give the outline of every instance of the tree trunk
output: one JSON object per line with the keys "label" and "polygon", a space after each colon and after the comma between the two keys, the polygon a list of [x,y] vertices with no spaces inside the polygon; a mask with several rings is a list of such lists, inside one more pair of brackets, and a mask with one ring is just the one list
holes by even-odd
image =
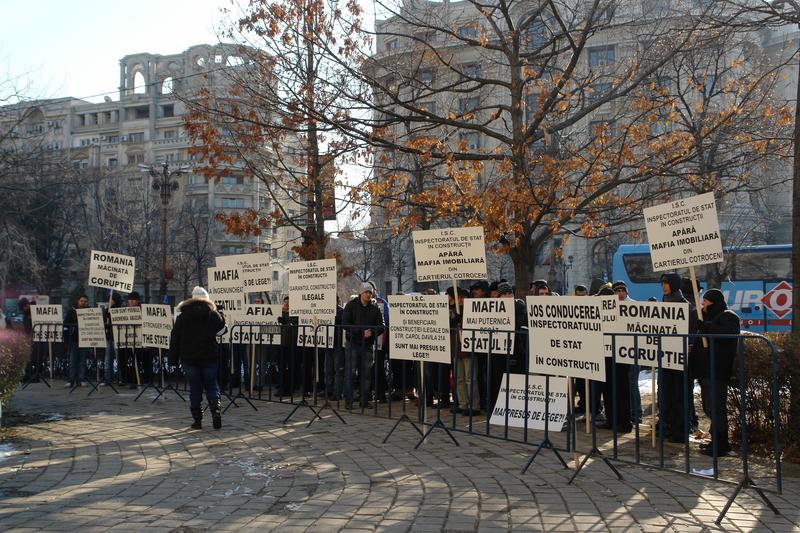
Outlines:
{"label": "tree trunk", "polygon": [[[798,70],[795,117],[793,133],[794,151],[793,166],[792,219],[792,283],[795,286],[800,278],[800,260],[798,260],[797,253],[800,248],[800,64],[798,64]],[[800,295],[796,289],[792,291],[792,351],[791,355],[792,363],[787,367],[795,370],[790,382],[790,408],[789,419],[796,422],[783,429],[789,433],[790,441],[800,447],[800,426],[797,422],[800,418],[800,371],[797,370],[800,363],[800,304]]]}

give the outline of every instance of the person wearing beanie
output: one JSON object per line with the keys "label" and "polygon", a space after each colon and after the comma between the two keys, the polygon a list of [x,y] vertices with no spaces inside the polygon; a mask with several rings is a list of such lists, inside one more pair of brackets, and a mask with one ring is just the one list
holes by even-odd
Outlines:
{"label": "person wearing beanie", "polygon": [[[701,342],[696,343],[695,353],[690,358],[691,377],[698,378],[700,384],[703,410],[711,422],[711,443],[699,446],[702,454],[713,456],[715,451],[718,456],[726,456],[730,451],[728,436],[727,399],[728,385],[737,356],[738,338],[719,338],[709,337],[707,340],[708,348]],[[703,320],[698,323],[697,333],[737,335],[741,333],[739,317],[727,307],[723,293],[717,289],[710,289],[703,294],[702,307]]]}
{"label": "person wearing beanie", "polygon": [[346,304],[342,313],[342,326],[345,332],[346,343],[345,347],[344,382],[346,407],[352,410],[354,397],[353,384],[356,368],[358,369],[360,392],[360,407],[365,408],[370,407],[367,396],[370,391],[373,361],[372,356],[372,350],[376,338],[384,332],[384,320],[382,311],[376,304],[373,298],[375,289],[371,283],[366,282],[361,285],[359,295]]}
{"label": "person wearing beanie", "polygon": [[194,421],[190,428],[195,429],[202,429],[202,397],[204,390],[215,429],[221,429],[221,406],[219,386],[217,380],[218,373],[217,336],[223,335],[227,330],[226,322],[203,287],[194,287],[191,298],[179,304],[176,308],[180,313],[175,321],[171,334],[169,358],[173,364],[181,364],[190,386],[190,411]]}
{"label": "person wearing beanie", "polygon": [[586,286],[581,284],[579,284],[574,286],[574,295],[577,296],[588,296],[588,290]]}
{"label": "person wearing beanie", "polygon": [[[664,389],[663,401],[659,423],[663,425],[663,433],[666,441],[676,443],[684,443],[688,434],[695,425],[696,414],[694,409],[693,394],[693,387],[690,380],[689,386],[684,390],[684,380],[683,371],[662,368],[659,372],[663,372],[662,385]],[[681,276],[674,272],[666,272],[660,278],[663,293],[662,302],[685,303],[689,306],[689,332],[696,332],[697,324],[695,307],[685,298],[681,290]],[[696,338],[687,338],[689,361],[695,348]],[[684,410],[685,405],[689,416],[689,427],[685,427]]]}
{"label": "person wearing beanie", "polygon": [[[509,283],[505,282],[500,282],[497,287],[497,297],[514,297],[513,289]],[[510,295],[511,296],[505,296]]]}

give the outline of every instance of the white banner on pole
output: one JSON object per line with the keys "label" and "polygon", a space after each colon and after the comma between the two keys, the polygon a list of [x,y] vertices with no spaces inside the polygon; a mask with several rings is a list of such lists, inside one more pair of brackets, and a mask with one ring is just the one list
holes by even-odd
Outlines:
{"label": "white banner on pole", "polygon": [[282,313],[282,306],[278,304],[245,304],[244,310],[229,317],[231,322],[229,326],[231,342],[237,344],[281,345],[281,331],[278,319]]}
{"label": "white banner on pole", "polygon": [[712,192],[644,209],[644,215],[648,240],[650,247],[653,271],[664,271],[678,268],[723,262],[723,251],[714,195]]}
{"label": "white banner on pole", "polygon": [[[508,426],[523,428],[527,419],[527,427],[531,429],[545,430],[545,420],[549,418],[548,431],[562,431],[567,418],[567,378],[549,377],[549,384],[546,383],[547,376],[528,375],[528,394],[527,407],[525,400],[525,374],[504,374],[501,382],[501,386],[490,419],[490,424],[504,426],[506,422],[506,414],[508,414]],[[545,418],[545,390],[549,391],[547,414]],[[507,384],[507,375],[509,378],[510,388]],[[508,394],[508,406],[505,405]]]}
{"label": "white banner on pole", "polygon": [[[464,302],[462,330],[461,335],[461,349],[466,352],[489,353],[496,355],[514,354],[515,309],[515,301],[511,298],[466,298]],[[489,331],[493,331],[490,346]]]}
{"label": "white banner on pole", "polygon": [[464,227],[416,231],[412,232],[416,270],[416,278],[418,282],[459,279],[487,279],[487,269],[483,227]]}
{"label": "white banner on pole", "polygon": [[129,293],[133,291],[133,287],[135,270],[135,258],[119,254],[107,252],[92,250],[90,255],[89,286],[111,289],[125,293]]}
{"label": "white banner on pole", "polygon": [[388,295],[390,328],[389,335],[389,348],[390,358],[425,362],[450,363],[450,352],[449,309],[447,295]]}
{"label": "white banner on pole", "polygon": [[95,308],[88,308],[76,309],[78,325],[78,346],[81,348],[106,348],[105,325],[104,325],[102,308],[97,307]]}
{"label": "white banner on pole", "polygon": [[59,304],[37,305],[30,305],[31,315],[31,320],[34,333],[32,341],[36,342],[63,342],[63,321],[62,306]]}
{"label": "white banner on pole", "polygon": [[529,372],[570,377],[585,378],[605,382],[604,345],[603,341],[601,303],[598,299],[576,296],[527,296],[526,302],[529,330],[529,345],[530,351]]}
{"label": "white banner on pole", "polygon": [[[683,303],[620,301],[618,305],[618,316],[614,332],[618,334],[615,343],[617,363],[634,364],[637,351],[639,356],[638,365],[644,367],[658,367],[658,344],[660,335],[688,334],[689,314],[689,304]],[[662,368],[677,370],[684,370],[684,337],[661,337]],[[622,335],[623,333],[636,334],[653,334],[646,336],[638,336]]]}
{"label": "white banner on pole", "polygon": [[169,349],[171,332],[173,324],[172,319],[172,312],[169,305],[157,304],[141,304],[142,322],[141,334],[143,347],[152,347],[156,348]]}
{"label": "white banner on pole", "polygon": [[216,257],[216,266],[219,268],[232,269],[238,269],[241,279],[241,283],[245,293],[262,292],[268,292],[272,291],[272,259],[269,253],[253,253],[249,254],[241,254]]}
{"label": "white banner on pole", "polygon": [[244,290],[241,279],[241,275],[238,269],[234,267],[210,267],[207,269],[208,291],[210,297],[215,304],[225,312],[242,310],[244,303]]}
{"label": "white banner on pole", "polygon": [[[333,327],[325,327],[335,325],[337,280],[336,263],[335,259],[320,260],[289,263],[288,286],[290,315],[298,317],[299,327],[297,338],[297,346],[318,347],[322,348],[333,347]],[[314,334],[316,329],[316,339]]]}
{"label": "white banner on pole", "polygon": [[140,329],[142,325],[142,318],[141,307],[136,307],[113,307],[109,309],[110,314],[113,327],[112,328],[115,344],[119,348],[142,348],[142,338]]}

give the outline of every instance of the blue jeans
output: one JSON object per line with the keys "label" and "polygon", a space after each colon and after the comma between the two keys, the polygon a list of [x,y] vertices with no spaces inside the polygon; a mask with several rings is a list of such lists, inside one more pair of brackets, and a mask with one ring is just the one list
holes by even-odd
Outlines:
{"label": "blue jeans", "polygon": [[325,391],[328,396],[339,400],[342,393],[342,381],[344,369],[344,353],[341,347],[330,348],[325,350],[324,361],[324,375]]}
{"label": "blue jeans", "polygon": [[74,385],[78,385],[85,380],[86,365],[86,361],[89,355],[89,348],[80,348],[75,344],[69,343],[69,382]]}
{"label": "blue jeans", "polygon": [[114,367],[114,361],[116,358],[116,348],[113,340],[107,340],[107,343],[105,351],[104,364],[104,374],[103,381],[106,383],[113,383]]}
{"label": "blue jeans", "polygon": [[368,400],[367,396],[370,389],[372,366],[372,353],[371,346],[367,346],[361,343],[354,344],[347,340],[345,351],[344,374],[345,397],[348,408],[352,405],[354,397],[353,393],[354,373],[354,369],[358,369],[360,388],[360,402],[361,406],[365,406]]}
{"label": "blue jeans", "polygon": [[183,363],[183,370],[189,382],[190,390],[190,409],[197,410],[201,408],[203,391],[205,391],[206,397],[209,403],[217,400],[221,397],[217,381],[218,367],[217,363],[202,366]]}

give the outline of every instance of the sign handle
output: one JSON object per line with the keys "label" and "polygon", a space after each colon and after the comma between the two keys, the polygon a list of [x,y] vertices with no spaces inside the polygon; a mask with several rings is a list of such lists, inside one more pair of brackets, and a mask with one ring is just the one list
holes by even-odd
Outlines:
{"label": "sign handle", "polygon": [[[702,309],[700,298],[697,288],[697,283],[695,271],[693,265],[689,266],[689,270],[691,281],[693,295],[696,308],[697,317],[701,321],[703,320]],[[708,343],[707,339],[703,336],[702,340],[704,348],[708,348]]]}
{"label": "sign handle", "polygon": [[50,379],[53,380],[53,359],[52,348],[52,344],[50,340],[48,340],[48,349],[49,363],[49,367]]}
{"label": "sign handle", "polygon": [[461,314],[459,303],[459,296],[458,291],[457,282],[455,277],[452,278],[453,292],[455,304],[456,314]]}
{"label": "sign handle", "polygon": [[585,434],[591,434],[590,425],[590,418],[593,412],[592,408],[590,392],[590,380],[588,379],[584,379],[585,387],[585,403]]}
{"label": "sign handle", "polygon": [[[656,393],[656,368],[651,368],[651,391],[652,413],[650,424],[651,432],[651,444],[652,448],[656,448],[656,422],[655,424],[658,408]],[[637,380],[637,388],[638,386],[638,378]]]}
{"label": "sign handle", "polygon": [[135,345],[136,341],[135,340],[135,333],[134,335],[134,346],[132,349],[132,353],[134,361],[134,368],[137,385],[137,387],[141,386],[140,377],[139,373],[138,362]]}
{"label": "sign handle", "polygon": [[94,359],[95,359],[96,375],[96,381],[98,382],[100,381],[100,377],[99,364],[97,356],[97,351],[96,347],[93,347]]}
{"label": "sign handle", "polygon": [[255,360],[255,345],[253,342],[253,337],[251,333],[251,353],[250,376],[250,394],[252,398],[254,386]]}

